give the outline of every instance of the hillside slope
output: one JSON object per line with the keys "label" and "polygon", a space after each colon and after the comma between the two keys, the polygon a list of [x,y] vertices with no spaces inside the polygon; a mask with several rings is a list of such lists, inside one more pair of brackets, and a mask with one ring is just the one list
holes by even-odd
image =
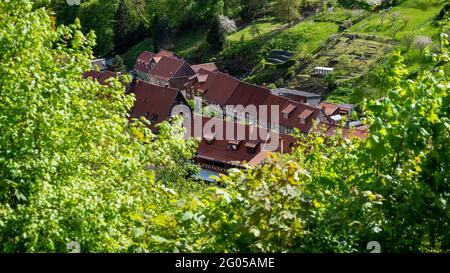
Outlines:
{"label": "hillside slope", "polygon": [[[384,95],[383,82],[379,75],[393,52],[401,50],[408,68],[415,74],[419,71],[428,68],[430,62],[424,51],[436,49],[439,28],[435,22],[436,18],[448,1],[444,0],[404,0],[397,6],[384,10],[369,11],[360,9],[347,9],[339,7],[324,9],[318,13],[309,14],[290,26],[270,16],[257,19],[228,35],[224,49],[216,54],[208,51],[205,29],[171,33],[167,47],[181,56],[195,63],[215,61],[223,71],[251,83],[273,87],[287,87],[322,94],[332,101],[358,104],[364,98],[376,98]],[[134,60],[142,49],[151,50],[151,40],[147,39],[123,55],[127,65],[132,66]],[[269,56],[275,49],[292,53],[292,59],[284,63],[272,63]],[[332,75],[325,77],[317,77],[312,74],[316,66],[334,67]]]}

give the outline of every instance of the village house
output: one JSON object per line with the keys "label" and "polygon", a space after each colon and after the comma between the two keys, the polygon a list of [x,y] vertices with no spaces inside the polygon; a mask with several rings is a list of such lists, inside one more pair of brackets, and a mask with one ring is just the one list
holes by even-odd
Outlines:
{"label": "village house", "polygon": [[194,65],[191,66],[187,61],[172,52],[163,49],[156,54],[151,52],[145,51],[140,54],[136,61],[134,68],[138,78],[151,83],[162,86],[167,86],[180,89],[184,93],[185,85],[189,80],[189,79],[201,70],[212,71],[214,72],[219,70],[214,63],[209,63]]}
{"label": "village house", "polygon": [[[303,133],[309,133],[313,126],[314,122],[318,122],[324,113],[317,107],[292,100],[288,98],[272,94],[271,91],[266,88],[242,82],[235,78],[221,72],[212,72],[201,70],[195,76],[191,77],[189,82],[186,85],[188,98],[195,96],[201,96],[206,104],[220,107],[225,112],[224,117],[232,120],[252,124],[259,122],[258,126],[276,131],[280,133],[289,134],[296,128],[300,129]],[[259,112],[261,106],[267,107],[266,120],[250,115],[248,112],[233,112],[227,111],[231,105],[235,110],[238,105],[245,107],[254,105]],[[270,114],[274,105],[279,106],[279,117],[278,121],[271,121]],[[263,113],[257,113],[260,118]]]}
{"label": "village house", "polygon": [[134,68],[139,78],[145,79],[149,79],[148,78],[147,74],[154,68],[155,63],[152,64],[153,59],[155,56],[155,54],[151,52],[145,51],[144,50],[138,57],[135,63]]}
{"label": "village house", "polygon": [[[255,166],[261,164],[267,157],[270,152],[274,152],[287,153],[291,152],[295,139],[289,135],[281,135],[272,133],[268,136],[264,136],[260,135],[258,126],[245,125],[219,119],[215,119],[214,123],[221,124],[223,136],[219,136],[214,132],[210,134],[202,135],[196,135],[193,126],[188,133],[192,137],[200,139],[200,141],[196,156],[196,160],[203,169],[219,173],[224,173],[231,168],[245,168],[248,166]],[[191,124],[202,124],[204,125],[213,120],[211,118],[195,115]],[[275,137],[279,138],[275,149],[272,151],[268,144]],[[227,139],[223,137],[230,133],[226,131],[233,130],[232,135],[232,139]],[[243,129],[244,135],[237,134],[239,128]],[[256,138],[249,137],[255,133]]]}
{"label": "village house", "polygon": [[186,101],[178,89],[156,85],[139,80],[132,84],[128,91],[136,96],[136,100],[131,114],[131,118],[139,118],[143,117],[151,123],[150,127],[153,131],[157,131],[155,125],[171,118],[172,109],[178,105],[187,105]]}
{"label": "village house", "polygon": [[195,73],[187,62],[181,59],[170,57],[163,56],[156,64],[154,68],[148,73],[148,81],[151,83],[162,86],[166,86],[179,89],[184,89],[184,86],[188,79],[195,74]]}
{"label": "village house", "polygon": [[[367,127],[358,121],[349,121],[343,126],[338,121],[345,116],[349,117],[353,110],[353,105],[342,105],[326,102],[320,102],[320,95],[295,90],[285,89],[268,90],[267,88],[246,83],[219,71],[214,64],[190,65],[185,61],[175,56],[170,56],[170,52],[163,50],[162,56],[146,53],[139,57],[147,62],[137,62],[136,67],[148,75],[148,82],[138,80],[131,86],[130,91],[135,94],[137,99],[132,114],[133,118],[146,117],[152,124],[151,129],[156,131],[154,125],[170,118],[173,107],[179,104],[187,105],[185,98],[190,99],[201,97],[205,106],[214,106],[222,110],[222,116],[209,117],[195,115],[190,117],[193,125],[196,119],[201,119],[203,124],[212,119],[222,121],[224,130],[231,124],[231,127],[244,126],[246,134],[243,139],[224,140],[213,133],[204,135],[196,136],[192,130],[188,136],[200,138],[200,142],[196,156],[196,160],[201,166],[204,172],[209,174],[224,173],[231,168],[241,168],[258,165],[266,159],[269,151],[265,148],[269,140],[274,137],[278,137],[280,144],[275,152],[289,153],[296,142],[291,133],[296,129],[305,134],[313,132],[322,132],[327,136],[335,135],[338,131],[342,131],[345,137],[350,138],[354,137],[363,138],[367,136]],[[248,138],[250,131],[262,129],[270,132],[270,139],[258,140],[252,140]],[[271,116],[272,109],[278,108],[277,116]],[[251,106],[256,107],[256,113],[248,111]],[[266,114],[260,111],[265,108]],[[234,111],[229,111],[231,106]]]}
{"label": "village house", "polygon": [[275,95],[282,96],[301,103],[306,103],[315,106],[319,105],[320,102],[322,98],[323,97],[319,94],[307,92],[292,89],[284,88],[277,88],[270,91]]}
{"label": "village house", "polygon": [[203,98],[207,88],[207,81],[209,76],[214,77],[215,73],[212,72],[204,69],[199,69],[195,75],[191,76],[185,84],[184,86],[186,98],[191,99],[195,97],[201,97]]}
{"label": "village house", "polygon": [[103,59],[95,59],[91,61],[91,70],[104,71],[108,69],[108,65],[111,66],[112,64],[112,60],[111,58],[107,59],[105,58],[101,58]]}
{"label": "village house", "polygon": [[323,111],[330,122],[338,123],[345,118],[349,120],[354,109],[354,105],[348,104],[338,104],[324,101],[319,104],[319,106]]}
{"label": "village house", "polygon": [[121,73],[117,73],[109,71],[101,71],[91,70],[89,71],[84,73],[83,76],[85,78],[90,78],[97,81],[101,84],[103,85],[107,85],[107,80],[114,77],[119,77]]}
{"label": "village house", "polygon": [[149,80],[149,72],[155,68],[157,63],[161,60],[162,57],[167,57],[171,58],[180,59],[181,61],[182,58],[172,52],[167,50],[161,49],[157,54],[147,51],[142,52],[138,57],[135,63],[134,69],[138,76],[140,78],[147,81]]}
{"label": "village house", "polygon": [[325,76],[331,74],[334,70],[334,68],[326,67],[315,67],[314,70],[313,74],[317,76]]}
{"label": "village house", "polygon": [[215,63],[211,62],[212,63],[207,63],[195,65],[192,65],[191,67],[195,73],[197,73],[201,70],[205,70],[211,72],[217,72],[218,70],[218,69]]}

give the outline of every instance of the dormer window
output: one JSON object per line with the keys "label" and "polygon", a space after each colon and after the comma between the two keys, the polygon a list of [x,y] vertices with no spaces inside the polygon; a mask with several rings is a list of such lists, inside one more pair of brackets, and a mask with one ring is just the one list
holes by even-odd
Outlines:
{"label": "dormer window", "polygon": [[228,143],[228,150],[233,151],[238,151],[241,143],[243,141],[235,140],[230,140]]}
{"label": "dormer window", "polygon": [[282,111],[282,115],[284,119],[289,119],[290,115],[297,107],[297,106],[293,104],[289,104],[289,105],[285,107]]}
{"label": "dormer window", "polygon": [[152,114],[149,119],[151,122],[156,122],[158,118],[158,115],[154,114]]}
{"label": "dormer window", "polygon": [[303,110],[299,116],[299,120],[301,124],[306,124],[309,117],[314,113],[313,111],[309,109],[304,109],[306,110]]}
{"label": "dormer window", "polygon": [[248,153],[251,154],[256,154],[258,145],[260,144],[260,141],[250,141],[246,142],[245,146],[247,150]]}

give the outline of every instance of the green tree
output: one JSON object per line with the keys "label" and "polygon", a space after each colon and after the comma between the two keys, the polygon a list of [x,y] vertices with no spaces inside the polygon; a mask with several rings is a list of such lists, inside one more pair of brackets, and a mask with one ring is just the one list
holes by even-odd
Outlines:
{"label": "green tree", "polygon": [[82,22],[83,32],[87,33],[92,30],[95,30],[96,40],[96,45],[94,49],[95,55],[98,57],[106,56],[114,52],[115,46],[115,33],[114,29],[115,23],[114,19],[118,5],[118,0],[98,0],[87,2],[83,1],[80,7],[79,16],[80,21]]}
{"label": "green tree", "polygon": [[125,65],[124,64],[122,57],[119,55],[115,55],[114,59],[113,60],[113,71],[116,72],[122,72],[122,73],[127,71],[127,69]]}
{"label": "green tree", "polygon": [[267,0],[241,0],[241,7],[240,16],[244,22],[250,22],[254,20],[259,14],[261,14],[264,9],[265,9],[268,2]]}
{"label": "green tree", "polygon": [[162,16],[160,17],[156,15],[153,17],[152,24],[152,38],[154,51],[157,52],[162,48],[164,47],[164,45],[167,41],[169,32],[169,28],[168,21],[166,16]]}
{"label": "green tree", "polygon": [[[185,178],[190,176],[195,166],[189,163],[195,149],[196,142],[184,141],[178,120],[173,126],[168,123],[161,124],[161,134],[154,136],[147,127],[147,122],[138,120],[129,123],[128,114],[134,102],[134,97],[125,94],[124,86],[116,79],[112,79],[109,87],[82,77],[83,71],[89,70],[94,46],[94,33],[83,36],[78,19],[73,25],[54,28],[46,10],[33,8],[29,0],[0,1],[0,57],[0,139],[0,242],[0,252],[65,252],[67,243],[75,241],[81,244],[81,250],[88,252],[127,251],[134,248],[142,230],[152,228],[146,219],[156,217],[161,209],[167,206],[172,195],[167,185],[175,185]],[[170,174],[176,165],[176,174]],[[122,81],[130,80],[127,76]]]}
{"label": "green tree", "polygon": [[207,36],[207,41],[210,47],[213,51],[217,52],[222,50],[225,42],[226,40],[225,33],[220,24],[218,17],[214,17],[211,21],[210,23],[209,30]]}
{"label": "green tree", "polygon": [[119,5],[116,12],[115,19],[115,26],[114,30],[115,34],[115,53],[123,53],[129,49],[132,46],[141,40],[145,37],[146,30],[140,20],[138,13],[134,10],[131,9],[132,3],[128,1],[124,0],[120,0]]}
{"label": "green tree", "polygon": [[289,26],[293,23],[291,22],[300,17],[300,8],[302,4],[302,0],[277,0],[275,3],[275,11],[278,17],[287,22],[288,22]]}
{"label": "green tree", "polygon": [[262,39],[260,31],[261,31],[259,25],[256,23],[254,23],[250,25],[250,31],[254,39],[256,35],[257,36],[259,36],[257,37],[261,40]]}
{"label": "green tree", "polygon": [[433,57],[436,65],[434,70],[424,72],[415,79],[411,79],[399,53],[394,54],[386,74],[386,85],[389,89],[383,99],[364,103],[366,122],[371,126],[367,139],[345,139],[339,134],[327,138],[321,133],[315,133],[305,136],[298,132],[299,141],[291,154],[272,155],[266,164],[247,170],[235,170],[219,179],[219,184],[226,184],[227,188],[210,188],[209,192],[192,200],[180,200],[179,207],[165,214],[168,223],[177,228],[160,231],[158,249],[169,251],[181,246],[183,251],[232,252],[364,252],[369,241],[379,241],[384,252],[448,252],[450,248],[450,236],[448,232],[450,204],[450,147],[446,144],[450,139],[450,106],[449,77],[445,72],[449,64],[447,35],[445,27],[442,32],[441,52]]}

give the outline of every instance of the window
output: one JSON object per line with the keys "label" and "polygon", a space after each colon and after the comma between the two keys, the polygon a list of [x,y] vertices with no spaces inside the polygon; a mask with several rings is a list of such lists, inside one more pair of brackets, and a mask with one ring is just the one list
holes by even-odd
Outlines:
{"label": "window", "polygon": [[289,118],[289,114],[287,113],[283,113],[283,117],[284,119],[288,119]]}
{"label": "window", "polygon": [[144,112],[144,117],[147,118],[148,118],[150,114],[151,113],[147,112],[145,114]]}
{"label": "window", "polygon": [[149,120],[153,122],[156,122],[158,118],[158,115],[154,114],[152,114]]}
{"label": "window", "polygon": [[228,150],[237,151],[238,149],[237,145],[233,144],[229,144],[228,146]]}
{"label": "window", "polygon": [[237,140],[230,140],[228,143],[228,147],[226,148],[230,151],[238,151],[241,143],[243,141]]}
{"label": "window", "polygon": [[257,148],[260,142],[258,141],[248,141],[245,145],[247,152],[247,153],[252,154],[256,154],[257,150]]}

